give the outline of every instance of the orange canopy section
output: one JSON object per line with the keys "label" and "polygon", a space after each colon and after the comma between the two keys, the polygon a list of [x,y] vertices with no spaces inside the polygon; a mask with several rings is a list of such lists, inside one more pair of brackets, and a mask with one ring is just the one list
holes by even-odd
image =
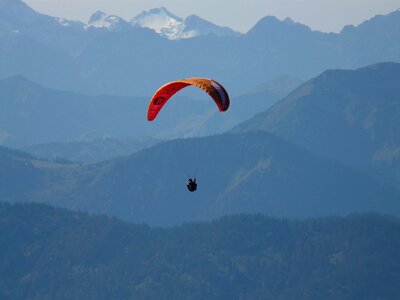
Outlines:
{"label": "orange canopy section", "polygon": [[193,85],[203,90],[209,94],[213,99],[221,112],[225,111],[228,109],[230,102],[229,97],[225,89],[222,85],[215,81],[210,79],[202,78],[187,78],[185,79],[179,80],[167,83],[157,90],[153,96],[150,102],[147,117],[149,122],[150,121],[154,120],[159,112],[167,101],[176,93],[180,90],[190,85]]}

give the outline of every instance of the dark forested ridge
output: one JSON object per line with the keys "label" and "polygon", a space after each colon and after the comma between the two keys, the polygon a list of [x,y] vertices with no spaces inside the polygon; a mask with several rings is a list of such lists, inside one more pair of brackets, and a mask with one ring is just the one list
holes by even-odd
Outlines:
{"label": "dark forested ridge", "polygon": [[13,205],[0,203],[0,299],[308,299],[397,299],[400,292],[399,278],[400,272],[400,222],[397,218],[374,215],[359,215],[298,221],[278,220],[259,215],[242,215],[227,217],[208,223],[192,223],[168,229],[151,228],[147,226],[130,224],[100,216],[93,216],[37,204],[21,204]]}

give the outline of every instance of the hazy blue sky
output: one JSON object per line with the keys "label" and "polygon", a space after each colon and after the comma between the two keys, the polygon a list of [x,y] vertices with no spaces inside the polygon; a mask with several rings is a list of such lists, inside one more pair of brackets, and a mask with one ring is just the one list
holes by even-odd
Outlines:
{"label": "hazy blue sky", "polygon": [[128,20],[132,18],[144,10],[163,6],[176,15],[183,18],[189,15],[194,14],[219,25],[228,26],[238,31],[245,32],[255,25],[258,20],[267,15],[273,15],[281,19],[289,17],[296,21],[307,25],[314,29],[324,31],[339,31],[344,25],[351,24],[355,25],[378,14],[386,14],[400,8],[400,0],[201,0],[81,0],[25,0],[25,2],[39,12],[55,16],[71,19],[78,19],[86,22],[92,13],[98,9],[110,14],[115,14]]}

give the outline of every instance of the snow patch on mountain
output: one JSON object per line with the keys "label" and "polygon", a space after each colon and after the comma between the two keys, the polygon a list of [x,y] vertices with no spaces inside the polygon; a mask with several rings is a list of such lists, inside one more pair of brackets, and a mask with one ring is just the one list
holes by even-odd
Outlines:
{"label": "snow patch on mountain", "polygon": [[194,15],[189,16],[184,20],[172,14],[166,8],[162,7],[143,12],[130,21],[133,26],[144,27],[151,29],[166,38],[173,40],[190,38],[198,36],[212,34],[218,36],[236,36],[241,35],[227,27],[221,27],[200,18]]}
{"label": "snow patch on mountain", "polygon": [[71,22],[63,18],[56,18],[57,22],[62,26],[65,27],[69,27],[71,26]]}
{"label": "snow patch on mountain", "polygon": [[59,23],[57,24],[59,24],[64,27],[71,28],[75,27],[76,28],[80,28],[84,27],[84,24],[82,22],[73,20],[69,20],[62,18],[55,17],[54,19]]}

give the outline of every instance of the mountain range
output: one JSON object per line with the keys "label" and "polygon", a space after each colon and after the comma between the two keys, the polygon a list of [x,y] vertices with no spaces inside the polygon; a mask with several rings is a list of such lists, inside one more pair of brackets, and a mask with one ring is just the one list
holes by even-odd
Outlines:
{"label": "mountain range", "polygon": [[[227,29],[213,26],[193,16],[182,21],[164,9],[157,9],[143,14],[136,19],[136,26],[116,16],[109,16],[103,13],[96,13],[88,24],[45,16],[34,11],[19,0],[0,0],[0,78],[21,75],[37,83],[50,88],[93,94],[109,94],[127,96],[149,96],[161,85],[171,80],[193,76],[213,78],[222,83],[232,95],[240,95],[266,82],[281,76],[290,76],[306,80],[327,69],[336,68],[357,68],[369,64],[385,61],[399,61],[400,10],[384,16],[377,16],[357,26],[347,26],[339,33],[322,33],[288,19],[282,21],[272,16],[263,17],[248,33],[237,35]],[[164,33],[171,31],[189,35],[193,32],[205,32],[192,38],[172,39],[165,38],[152,29],[141,27],[140,23]],[[162,27],[159,22],[151,23],[152,17],[158,20],[168,16],[168,20],[180,28],[178,24],[188,24],[183,30]],[[217,28],[220,32],[211,34]]]}

